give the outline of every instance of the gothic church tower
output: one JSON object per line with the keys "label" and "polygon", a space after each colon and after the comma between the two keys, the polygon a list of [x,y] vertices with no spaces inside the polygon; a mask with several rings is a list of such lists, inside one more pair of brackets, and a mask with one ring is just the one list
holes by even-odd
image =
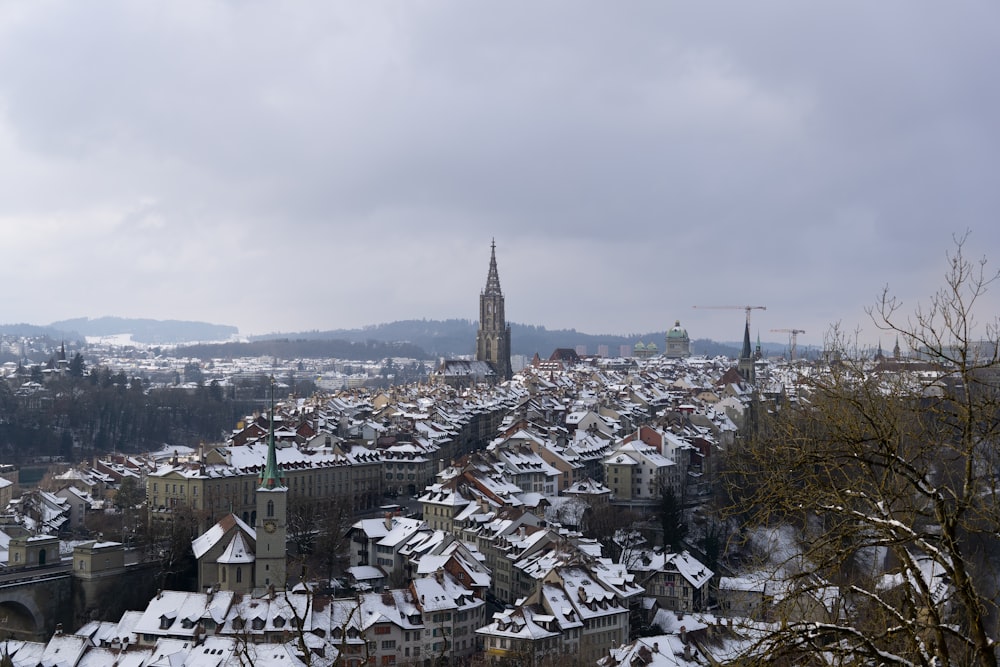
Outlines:
{"label": "gothic church tower", "polygon": [[284,590],[286,583],[287,502],[288,490],[280,468],[277,463],[274,436],[274,421],[275,417],[273,393],[274,389],[272,379],[267,459],[258,481],[258,487],[256,491],[256,545],[254,583],[256,589],[266,589],[272,585],[279,590]]}
{"label": "gothic church tower", "polygon": [[749,318],[744,328],[745,329],[742,348],[738,362],[737,369],[739,373],[746,382],[753,383],[756,381],[755,370],[755,357],[751,349],[749,326]]}
{"label": "gothic church tower", "polygon": [[479,324],[476,345],[476,360],[490,362],[496,370],[499,380],[509,380],[512,376],[510,356],[510,328],[505,321],[504,298],[501,290],[496,261],[494,241],[491,245],[491,256],[486,286],[480,295]]}

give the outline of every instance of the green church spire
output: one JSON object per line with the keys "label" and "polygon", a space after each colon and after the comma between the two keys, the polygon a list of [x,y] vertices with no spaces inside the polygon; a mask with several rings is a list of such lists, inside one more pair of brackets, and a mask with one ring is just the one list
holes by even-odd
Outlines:
{"label": "green church spire", "polygon": [[276,450],[274,436],[274,421],[275,417],[274,398],[274,380],[272,376],[270,391],[270,404],[269,427],[267,460],[264,468],[258,481],[258,487],[269,490],[285,486],[281,470],[277,463],[276,456]]}

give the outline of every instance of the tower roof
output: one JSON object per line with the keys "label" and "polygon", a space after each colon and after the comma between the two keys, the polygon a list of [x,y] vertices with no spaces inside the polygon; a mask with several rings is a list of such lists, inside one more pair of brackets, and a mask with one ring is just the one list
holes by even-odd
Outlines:
{"label": "tower roof", "polygon": [[669,330],[666,335],[667,338],[688,338],[688,334],[686,330],[682,327],[679,320],[676,320],[674,327]]}
{"label": "tower roof", "polygon": [[271,388],[269,424],[268,447],[267,457],[265,466],[258,481],[258,488],[269,490],[285,486],[285,482],[280,468],[277,463],[274,433],[274,383],[272,378]]}
{"label": "tower roof", "polygon": [[502,296],[495,255],[495,239],[491,244],[491,256],[486,286],[484,293],[489,296]]}
{"label": "tower roof", "polygon": [[750,359],[752,356],[749,327],[749,322],[746,322],[742,349],[740,357],[742,359]]}

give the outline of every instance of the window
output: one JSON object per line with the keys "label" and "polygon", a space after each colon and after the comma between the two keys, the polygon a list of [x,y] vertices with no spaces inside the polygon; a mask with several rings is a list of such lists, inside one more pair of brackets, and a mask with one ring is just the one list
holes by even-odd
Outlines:
{"label": "window", "polygon": [[269,500],[268,499],[266,512],[268,517],[273,517],[274,515],[274,504],[273,500]]}
{"label": "window", "polygon": [[395,649],[395,644],[396,644],[395,640],[384,640],[381,644],[382,650],[388,650]]}
{"label": "window", "polygon": [[236,569],[236,582],[241,584],[242,580],[242,569],[239,565]]}

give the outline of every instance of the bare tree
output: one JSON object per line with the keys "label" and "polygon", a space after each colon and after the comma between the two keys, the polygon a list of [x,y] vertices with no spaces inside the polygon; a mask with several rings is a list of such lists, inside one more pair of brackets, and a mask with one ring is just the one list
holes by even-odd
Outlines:
{"label": "bare tree", "polygon": [[326,587],[333,578],[339,574],[348,560],[348,532],[353,522],[353,510],[350,497],[345,494],[331,498],[311,499],[291,498],[288,514],[289,539],[295,546],[295,553],[291,560],[301,573],[300,578],[305,580],[307,572],[311,577],[324,579]]}
{"label": "bare tree", "polygon": [[964,253],[967,237],[959,237],[949,258],[944,287],[907,317],[886,288],[868,313],[878,327],[894,335],[920,358],[877,363],[857,356],[848,337],[835,332],[829,364],[800,379],[800,401],[758,410],[758,432],[734,449],[726,477],[739,503],[732,514],[748,521],[743,534],[754,534],[753,526],[793,528],[799,539],[772,562],[788,597],[772,611],[773,630],[765,633],[753,652],[762,661],[786,660],[797,664],[996,665],[997,615],[996,554],[1000,553],[997,454],[1000,407],[997,321],[977,322],[988,289],[1000,276],[986,270],[986,260],[972,261]]}

